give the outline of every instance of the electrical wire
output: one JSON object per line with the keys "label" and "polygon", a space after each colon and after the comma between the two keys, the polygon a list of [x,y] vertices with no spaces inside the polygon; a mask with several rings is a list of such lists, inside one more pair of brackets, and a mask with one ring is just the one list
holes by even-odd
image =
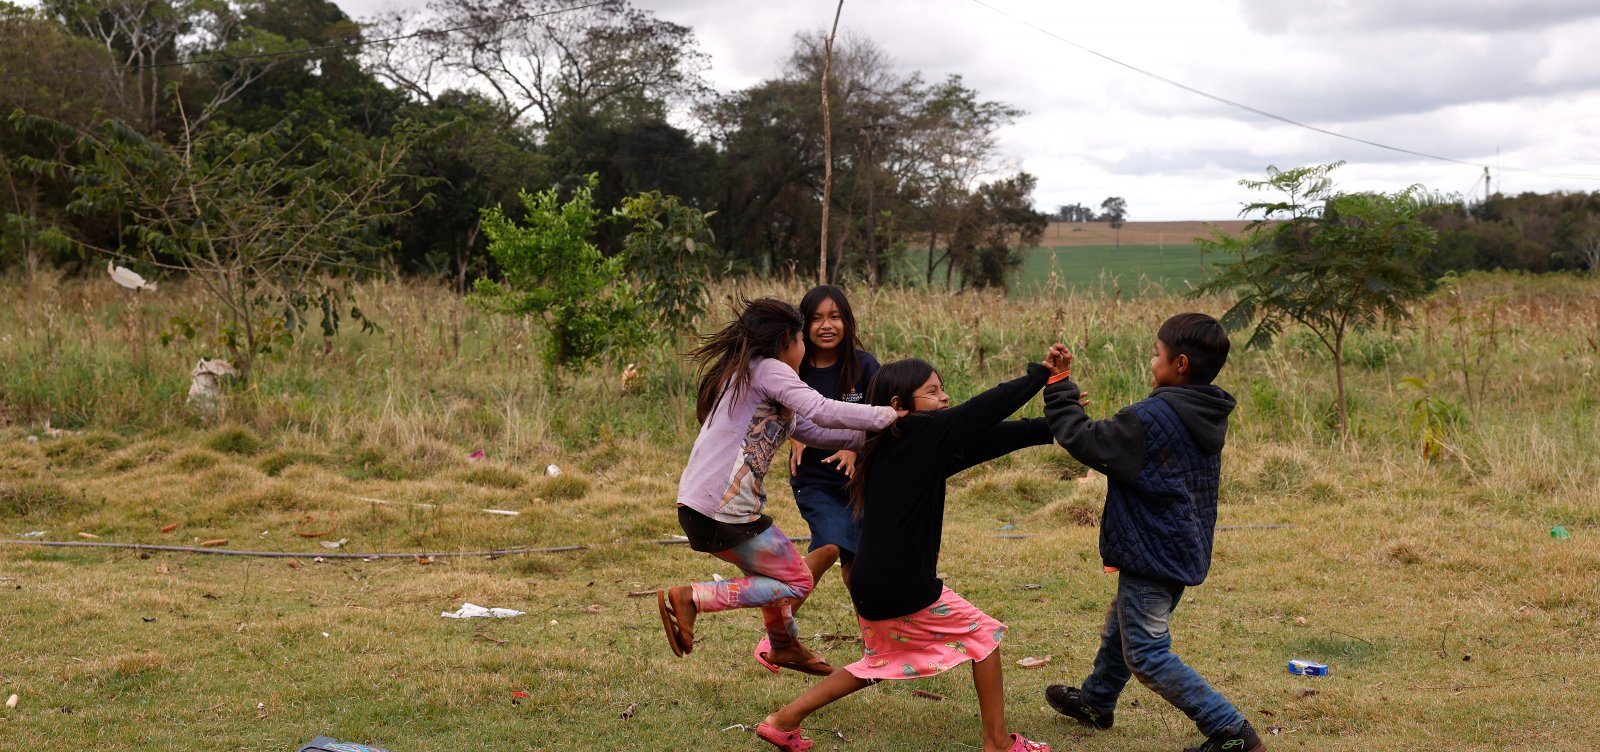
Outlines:
{"label": "electrical wire", "polygon": [[[1123,61],[1073,41],[1054,32],[998,8],[982,0],[970,1],[997,14],[1084,52],[1163,83],[1204,98],[1265,118],[1333,137],[1382,149],[1428,159],[1480,168],[1490,165],[1395,146],[1349,135],[1299,121],[1217,95],[1205,91]],[[1600,176],[1594,175],[1553,172],[1531,168],[1498,166],[1493,169],[1529,173],[1549,177],[1600,181]]]}

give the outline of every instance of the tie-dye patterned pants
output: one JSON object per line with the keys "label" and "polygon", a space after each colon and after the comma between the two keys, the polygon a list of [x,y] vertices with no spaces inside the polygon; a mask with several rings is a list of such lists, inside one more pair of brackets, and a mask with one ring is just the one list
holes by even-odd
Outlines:
{"label": "tie-dye patterned pants", "polygon": [[792,645],[799,637],[791,607],[805,600],[813,586],[813,578],[791,540],[774,524],[765,531],[732,548],[713,555],[738,567],[747,576],[739,578],[699,583],[691,585],[697,612],[704,613],[740,608],[761,608],[767,633],[774,649]]}

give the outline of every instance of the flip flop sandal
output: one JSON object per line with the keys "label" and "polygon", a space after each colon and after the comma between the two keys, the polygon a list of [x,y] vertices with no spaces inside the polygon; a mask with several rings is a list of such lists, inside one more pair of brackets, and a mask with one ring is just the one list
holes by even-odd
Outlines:
{"label": "flip flop sandal", "polygon": [[1041,742],[1037,742],[1024,738],[1020,734],[1012,733],[1011,736],[1013,743],[1008,752],[1050,752],[1049,745]]}
{"label": "flip flop sandal", "polygon": [[759,738],[772,744],[785,752],[804,752],[813,748],[813,743],[809,738],[802,736],[802,729],[798,728],[787,732],[781,731],[763,722],[757,725],[756,732]]}
{"label": "flip flop sandal", "polygon": [[805,662],[783,662],[771,661],[770,665],[788,669],[814,676],[826,677],[836,669],[823,657],[819,656]]}
{"label": "flip flop sandal", "polygon": [[773,673],[779,673],[781,667],[815,676],[827,676],[833,672],[834,668],[826,659],[820,656],[809,661],[801,663],[793,662],[779,662],[771,661],[768,656],[771,646],[769,637],[764,636],[758,642],[753,654],[758,663]]}
{"label": "flip flop sandal", "polygon": [[666,637],[674,654],[680,657],[692,651],[692,642],[686,646],[683,641],[683,637],[677,617],[676,611],[665,590],[657,591],[658,609]]}
{"label": "flip flop sandal", "polygon": [[767,654],[771,649],[770,637],[763,635],[758,642],[753,653],[755,660],[761,665],[774,674],[780,673],[780,668],[765,658]]}

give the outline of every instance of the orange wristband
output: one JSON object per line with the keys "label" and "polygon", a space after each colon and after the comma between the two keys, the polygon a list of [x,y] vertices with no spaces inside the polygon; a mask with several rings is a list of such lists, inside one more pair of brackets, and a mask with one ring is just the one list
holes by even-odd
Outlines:
{"label": "orange wristband", "polygon": [[1071,377],[1070,369],[1067,370],[1052,376],[1047,380],[1047,384],[1053,384]]}

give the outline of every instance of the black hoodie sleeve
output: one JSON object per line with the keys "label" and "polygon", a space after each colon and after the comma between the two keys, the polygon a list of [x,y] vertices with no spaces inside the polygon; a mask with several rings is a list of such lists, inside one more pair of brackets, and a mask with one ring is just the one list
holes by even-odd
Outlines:
{"label": "black hoodie sleeve", "polygon": [[1077,460],[1113,479],[1124,481],[1132,480],[1144,465],[1145,428],[1137,415],[1131,408],[1125,408],[1107,420],[1092,421],[1079,401],[1080,391],[1077,385],[1068,378],[1045,387],[1045,415],[1055,440]]}
{"label": "black hoodie sleeve", "polygon": [[1047,421],[1042,417],[1002,422],[968,442],[948,460],[944,471],[947,478],[966,469],[1026,447],[1048,444],[1053,441]]}

